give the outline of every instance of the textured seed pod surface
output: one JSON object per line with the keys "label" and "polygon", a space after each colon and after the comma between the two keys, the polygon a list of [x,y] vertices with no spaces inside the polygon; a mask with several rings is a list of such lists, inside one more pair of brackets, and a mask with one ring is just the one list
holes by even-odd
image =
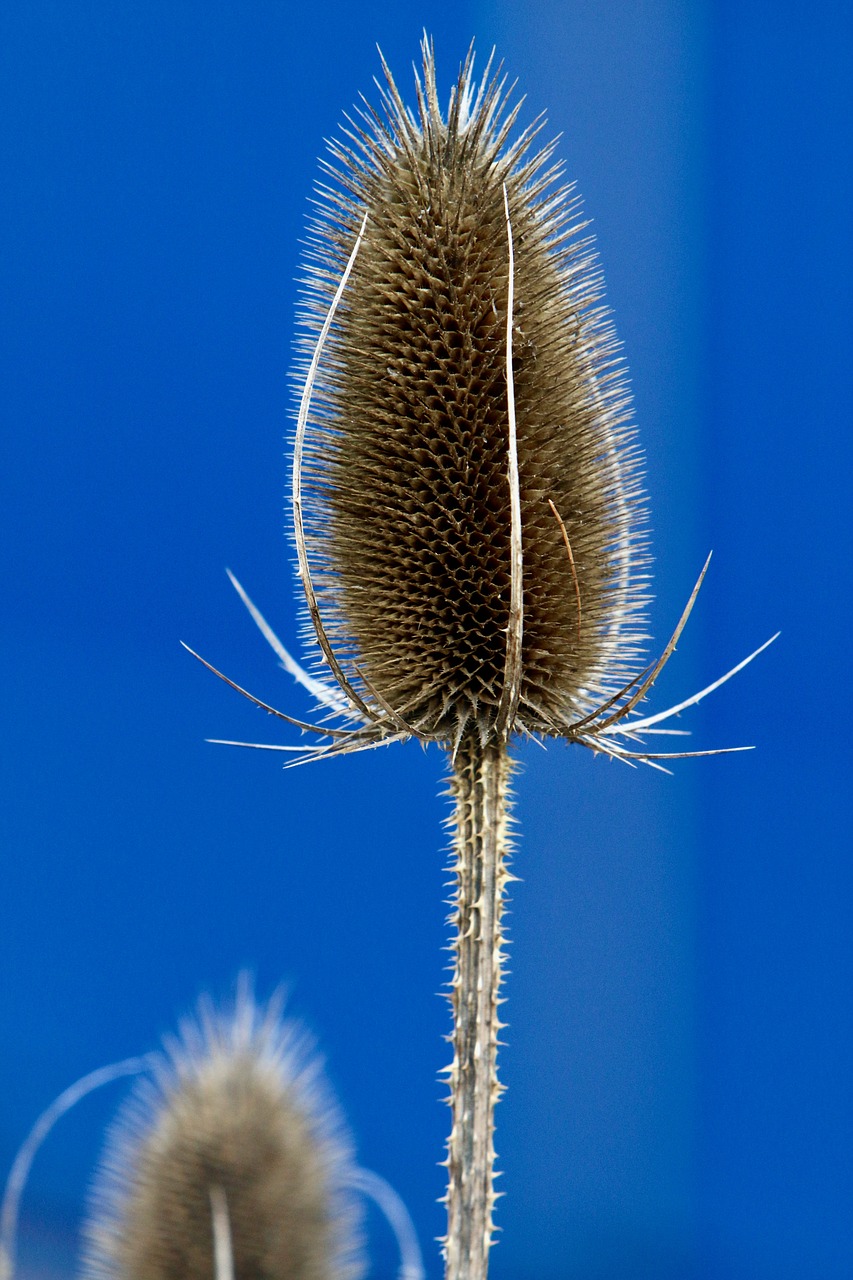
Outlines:
{"label": "textured seed pod surface", "polygon": [[506,374],[509,238],[504,202],[506,187],[515,257],[512,345],[523,564],[522,680],[515,729],[560,734],[635,673],[646,568],[642,504],[626,386],[590,240],[578,223],[577,202],[549,165],[552,147],[533,153],[534,128],[513,138],[517,108],[508,107],[501,78],[488,73],[476,85],[469,56],[444,115],[438,105],[432,49],[426,44],[416,114],[407,109],[388,74],[382,114],[366,110],[333,147],[332,183],[324,185],[307,268],[306,347],[314,342],[365,213],[365,234],[322,355],[306,439],[304,484],[308,551],[327,632],[354,683],[375,691],[423,736],[452,741],[474,728],[484,742],[492,735],[505,678],[511,580],[508,387]]}
{"label": "textured seed pod surface", "polygon": [[340,1280],[361,1275],[354,1209],[342,1187],[349,1157],[338,1119],[319,1089],[315,1069],[292,1029],[271,1010],[262,1016],[245,996],[233,1018],[206,1016],[200,1024],[185,1027],[182,1042],[171,1045],[156,1074],[131,1101],[108,1141],[87,1230],[89,1246],[85,1275],[102,1280],[210,1280],[216,1276],[212,1194],[224,1202],[235,1276],[242,1280]]}

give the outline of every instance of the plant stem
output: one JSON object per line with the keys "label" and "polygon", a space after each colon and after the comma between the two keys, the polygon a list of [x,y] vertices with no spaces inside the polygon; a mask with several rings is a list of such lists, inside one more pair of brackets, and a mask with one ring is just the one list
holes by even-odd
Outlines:
{"label": "plant stem", "polygon": [[463,740],[456,754],[451,792],[455,800],[454,829],[454,870],[456,881],[451,924],[456,928],[452,947],[455,959],[451,996],[453,1015],[453,1060],[449,1070],[452,1127],[448,1145],[447,1236],[445,1242],[446,1280],[486,1280],[494,1201],[494,1106],[503,1090],[497,1079],[498,1011],[503,961],[502,917],[506,882],[511,878],[507,869],[510,763],[505,746],[493,744],[484,747],[473,737]]}

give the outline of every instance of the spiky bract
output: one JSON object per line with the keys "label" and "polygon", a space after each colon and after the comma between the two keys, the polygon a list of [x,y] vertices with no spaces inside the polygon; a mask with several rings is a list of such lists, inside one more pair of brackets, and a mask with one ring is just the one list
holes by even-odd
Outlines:
{"label": "spiky bract", "polygon": [[203,1004],[198,1021],[184,1023],[180,1040],[168,1042],[152,1079],[141,1084],[111,1133],[94,1192],[85,1273],[89,1280],[211,1280],[216,1277],[214,1216],[217,1203],[223,1208],[235,1276],[242,1280],[353,1280],[364,1273],[358,1249],[358,1219],[346,1185],[352,1165],[347,1135],[319,1077],[318,1064],[301,1034],[281,1018],[277,1002],[260,1011],[244,989],[232,1014],[219,1014]]}
{"label": "spiky bract", "polygon": [[484,743],[494,735],[505,677],[511,579],[508,391],[506,373],[509,242],[503,195],[506,188],[515,254],[512,344],[523,559],[523,634],[519,707],[509,730],[561,734],[634,674],[646,560],[637,465],[627,390],[591,241],[578,221],[578,201],[549,163],[553,147],[532,151],[539,124],[512,138],[519,105],[510,108],[500,72],[475,82],[469,54],[444,117],[438,103],[432,48],[426,43],[415,114],[406,108],[387,69],[382,114],[366,107],[333,150],[332,185],[324,185],[308,261],[305,346],[313,345],[365,214],[365,234],[323,352],[306,436],[304,481],[307,545],[326,630],[351,681],[369,700],[373,691],[421,736],[452,742],[473,729]]}

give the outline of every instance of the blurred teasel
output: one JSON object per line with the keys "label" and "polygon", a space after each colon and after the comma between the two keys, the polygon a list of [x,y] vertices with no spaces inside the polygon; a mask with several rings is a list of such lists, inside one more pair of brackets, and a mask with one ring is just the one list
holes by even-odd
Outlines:
{"label": "blurred teasel", "polygon": [[312,1042],[294,1021],[283,1018],[280,993],[264,1007],[255,1002],[247,976],[241,975],[234,1004],[217,1009],[204,997],[195,1018],[184,1020],[179,1036],[165,1039],[163,1050],[96,1069],[65,1089],[38,1118],[20,1148],[8,1176],[0,1206],[0,1280],[16,1280],[18,1215],[33,1160],[59,1119],[91,1093],[130,1075],[138,1077],[136,1089],[109,1133],[91,1197],[91,1211],[85,1226],[84,1280],[361,1280],[367,1270],[361,1232],[363,1201],[372,1201],[394,1234],[400,1258],[398,1280],[425,1280],[421,1251],[408,1208],[382,1175],[356,1164],[351,1138],[326,1082]]}
{"label": "blurred teasel", "polygon": [[299,1029],[281,1017],[280,1000],[259,1008],[244,985],[232,1010],[220,1011],[202,1001],[197,1018],[183,1023],[180,1036],[167,1041],[111,1130],[94,1187],[83,1276],[90,1280],[352,1280],[364,1274],[358,1208],[353,1186],[354,1156],[346,1129],[322,1079],[316,1057]]}
{"label": "blurred teasel", "polygon": [[294,540],[319,667],[313,675],[297,664],[233,576],[234,585],[284,666],[315,698],[324,714],[320,725],[297,720],[227,682],[273,715],[326,739],[310,748],[238,743],[295,753],[295,764],[411,738],[441,744],[450,753],[454,811],[453,1063],[448,1067],[453,1118],[448,1150],[448,1232],[445,1241],[448,1280],[484,1280],[492,1234],[494,1104],[501,1092],[496,1069],[504,887],[509,879],[509,740],[516,735],[563,738],[620,760],[665,768],[665,760],[716,751],[653,751],[646,735],[683,733],[663,723],[712,692],[754,658],[760,649],[699,693],[651,716],[637,711],[675,648],[708,567],[707,562],[669,642],[648,666],[642,655],[650,564],[639,455],[619,345],[604,301],[602,277],[577,197],[553,162],[554,144],[538,147],[541,119],[522,131],[500,67],[475,78],[470,50],[444,112],[439,104],[432,44],[425,38],[413,109],[406,105],[385,62],[378,110],[366,102],[331,145],[306,259],[301,386],[293,459]]}

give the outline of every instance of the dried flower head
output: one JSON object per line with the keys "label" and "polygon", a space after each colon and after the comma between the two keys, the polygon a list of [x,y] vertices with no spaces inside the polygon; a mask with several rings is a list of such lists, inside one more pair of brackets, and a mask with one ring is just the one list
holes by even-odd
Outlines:
{"label": "dried flower head", "polygon": [[303,1036],[280,1017],[279,1001],[259,1010],[244,986],[233,1011],[224,1015],[201,1003],[198,1020],[187,1022],[134,1094],[109,1137],[93,1199],[93,1213],[87,1228],[88,1252],[85,1275],[94,1280],[224,1280],[234,1276],[264,1280],[341,1280],[362,1275],[356,1207],[352,1198],[354,1165],[347,1135],[320,1079],[318,1064]]}
{"label": "dried flower head", "polygon": [[655,762],[696,752],[655,752],[644,746],[645,734],[680,732],[659,725],[714,690],[761,650],[696,695],[652,717],[634,714],[672,653],[697,595],[707,564],[660,659],[640,671],[649,559],[637,450],[623,363],[603,296],[602,278],[576,195],[552,163],[553,144],[534,149],[543,122],[516,133],[520,102],[512,106],[500,68],[475,80],[470,52],[443,113],[438,99],[432,44],[424,38],[422,76],[415,75],[417,110],[407,108],[386,65],[381,111],[365,104],[331,148],[306,260],[302,381],[293,466],[294,533],[313,640],[319,645],[322,669],[312,677],[295,662],[235,580],[234,584],[283,664],[342,725],[312,727],[251,698],[275,716],[328,737],[328,743],[298,754],[297,762],[416,736],[457,750],[464,736],[504,744],[513,733],[560,736],[621,759]]}
{"label": "dried flower head", "polygon": [[[571,187],[558,186],[559,169],[549,166],[554,146],[534,150],[538,124],[512,138],[520,103],[512,107],[499,71],[475,82],[469,54],[444,115],[438,102],[432,48],[425,44],[416,115],[406,108],[387,69],[382,116],[366,109],[331,149],[334,157],[309,251],[307,342],[312,353],[362,221],[362,241],[325,343],[306,426],[303,476],[306,538],[329,642],[365,700],[373,691],[422,736],[449,742],[471,726],[484,741],[511,728],[534,733],[560,733],[613,693],[635,669],[645,568],[642,504],[626,386],[593,249]],[[508,640],[517,629],[519,683],[511,722],[504,710]],[[513,618],[513,564],[519,556],[520,598]]]}

